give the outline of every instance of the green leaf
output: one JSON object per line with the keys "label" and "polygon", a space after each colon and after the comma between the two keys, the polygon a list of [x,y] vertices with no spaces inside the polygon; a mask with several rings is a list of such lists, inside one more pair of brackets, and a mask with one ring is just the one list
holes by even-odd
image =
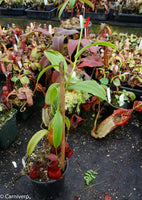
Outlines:
{"label": "green leaf", "polygon": [[101,78],[100,81],[101,84],[107,85],[109,82],[108,78]]}
{"label": "green leaf", "polygon": [[39,141],[46,135],[48,134],[48,130],[44,129],[42,130],[41,130],[35,133],[30,140],[27,147],[27,154],[30,155],[31,155]]}
{"label": "green leaf", "polygon": [[88,7],[91,7],[94,11],[94,6],[92,2],[88,0],[80,0],[80,1],[85,3],[86,4],[90,6]]}
{"label": "green leaf", "polygon": [[34,63],[38,70],[39,71],[43,70],[42,69],[41,65],[39,64],[41,63]]}
{"label": "green leaf", "polygon": [[28,70],[24,70],[24,74],[27,75],[31,74],[30,73],[30,71]]}
{"label": "green leaf", "polygon": [[139,14],[142,14],[142,8],[139,9]]}
{"label": "green leaf", "polygon": [[69,1],[70,0],[68,0],[66,1],[59,6],[58,9],[59,10],[60,10],[58,14],[59,19],[60,19],[63,12]]}
{"label": "green leaf", "polygon": [[2,61],[7,63],[11,63],[12,61],[13,60],[9,60],[7,57],[3,57],[5,58],[2,58]]}
{"label": "green leaf", "polygon": [[106,85],[101,84],[102,87],[107,90],[108,86]]}
{"label": "green leaf", "polygon": [[136,99],[136,96],[133,92],[127,91],[127,93],[130,97],[132,102],[133,101]]}
{"label": "green leaf", "polygon": [[66,115],[65,117],[65,122],[67,129],[68,132],[70,129],[70,120]]}
{"label": "green leaf", "polygon": [[[49,105],[51,105],[50,98],[50,93],[53,87],[56,87],[56,91],[58,86],[59,86],[59,83],[54,83],[51,85],[50,86],[47,91],[45,97],[45,103]],[[54,100],[55,100],[55,99],[54,98]]]}
{"label": "green leaf", "polygon": [[88,48],[92,46],[94,46],[98,45],[110,47],[116,49],[118,48],[113,44],[109,42],[96,42],[92,44],[90,44],[81,49],[75,56],[76,59]]}
{"label": "green leaf", "polygon": [[69,9],[72,9],[75,4],[76,0],[70,0],[69,3]]}
{"label": "green leaf", "polygon": [[57,95],[54,101],[54,105],[55,109],[58,109],[60,105],[60,93],[59,82],[58,85],[56,87],[57,91]]}
{"label": "green leaf", "polygon": [[120,80],[116,78],[116,79],[113,80],[113,84],[116,86],[120,86]]}
{"label": "green leaf", "polygon": [[20,79],[15,76],[11,78],[11,81],[15,82]]}
{"label": "green leaf", "polygon": [[29,79],[25,76],[24,76],[20,78],[20,82],[23,84],[27,83],[28,84],[29,83]]}
{"label": "green leaf", "polygon": [[57,91],[56,87],[53,87],[50,91],[49,97],[51,105],[52,104],[53,104],[55,99],[57,95]]}
{"label": "green leaf", "polygon": [[103,87],[97,83],[97,82],[93,80],[88,80],[90,81],[85,81],[79,82],[71,86],[70,85],[67,89],[66,87],[66,90],[78,89],[77,90],[85,91],[92,94],[96,96],[101,100],[106,100],[107,102],[106,93]]}
{"label": "green leaf", "polygon": [[57,110],[53,119],[53,143],[55,148],[56,148],[60,145],[62,136],[63,122],[62,116],[60,111]]}
{"label": "green leaf", "polygon": [[37,78],[37,84],[38,82],[41,77],[46,71],[46,70],[50,68],[54,68],[55,66],[58,67],[56,66],[60,67],[57,65],[51,65],[47,67],[42,70],[39,74]]}
{"label": "green leaf", "polygon": [[34,48],[33,48],[31,53],[31,57],[36,58],[37,54],[37,47],[36,47]]}
{"label": "green leaf", "polygon": [[59,70],[59,65],[60,62],[64,62],[64,71],[67,72],[67,64],[65,59],[62,54],[57,51],[49,50],[45,51],[44,52],[45,55],[51,63],[53,65],[57,65],[58,67],[54,67],[58,72]]}

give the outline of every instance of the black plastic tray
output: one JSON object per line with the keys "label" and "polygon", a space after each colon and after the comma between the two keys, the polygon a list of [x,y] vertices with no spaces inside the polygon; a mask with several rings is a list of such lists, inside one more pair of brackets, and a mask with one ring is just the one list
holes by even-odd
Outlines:
{"label": "black plastic tray", "polygon": [[115,20],[125,22],[131,22],[142,23],[142,15],[134,14],[125,14],[121,13],[123,14],[118,13],[118,14],[115,18]]}
{"label": "black plastic tray", "polygon": [[142,96],[142,88],[140,87],[135,88],[124,86],[122,86],[118,88],[122,89],[133,92],[136,96]]}
{"label": "black plastic tray", "polygon": [[26,12],[26,14],[28,18],[39,19],[48,19],[52,18],[56,16],[57,8],[55,8],[49,11],[40,11],[33,9],[36,7],[33,7],[29,8],[25,10]]}
{"label": "black plastic tray", "polygon": [[109,15],[109,11],[106,13],[100,13],[90,12],[86,12],[85,14],[85,18],[90,17],[90,18],[93,22],[93,20],[103,21],[107,20]]}
{"label": "black plastic tray", "polygon": [[1,7],[0,8],[0,13],[3,15],[9,15],[18,16],[22,16],[26,14],[25,12],[25,8],[14,8],[8,9]]}
{"label": "black plastic tray", "polygon": [[109,9],[109,14],[108,19],[111,20],[115,20],[117,15],[118,15],[118,10],[114,9]]}

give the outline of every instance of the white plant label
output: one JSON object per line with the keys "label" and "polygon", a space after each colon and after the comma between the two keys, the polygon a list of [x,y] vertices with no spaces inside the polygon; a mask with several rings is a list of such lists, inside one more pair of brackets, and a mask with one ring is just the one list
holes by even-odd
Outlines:
{"label": "white plant label", "polygon": [[49,25],[48,30],[49,28],[49,33],[52,34],[52,25]]}
{"label": "white plant label", "polygon": [[126,5],[128,6],[130,2],[130,0],[126,0]]}
{"label": "white plant label", "polygon": [[120,104],[119,102],[119,106],[123,106],[124,104],[124,94],[121,94],[119,98]]}
{"label": "white plant label", "polygon": [[31,28],[34,28],[32,21],[30,24]]}
{"label": "white plant label", "polygon": [[23,168],[25,168],[26,164],[24,159],[22,157],[22,162]]}
{"label": "white plant label", "polygon": [[14,50],[17,51],[18,51],[17,46],[18,45],[14,44]]}
{"label": "white plant label", "polygon": [[142,40],[141,40],[139,45],[138,49],[139,51],[142,47]]}
{"label": "white plant label", "polygon": [[116,65],[112,65],[111,68],[112,72],[114,69],[117,73],[118,69],[118,66]]}
{"label": "white plant label", "polygon": [[86,37],[86,33],[87,31],[85,26],[84,31],[84,37]]}
{"label": "white plant label", "polygon": [[21,61],[18,61],[19,68],[21,69],[22,68],[22,64]]}
{"label": "white plant label", "polygon": [[76,77],[76,72],[74,71],[72,75],[72,77]]}
{"label": "white plant label", "polygon": [[107,98],[109,103],[111,103],[111,99],[110,88],[108,86],[107,91]]}
{"label": "white plant label", "polygon": [[80,17],[80,28],[83,28],[83,16],[82,15],[78,16]]}
{"label": "white plant label", "polygon": [[17,42],[18,44],[19,42],[19,40],[16,34],[15,33],[15,38]]}
{"label": "white plant label", "polygon": [[44,4],[47,5],[48,3],[48,1],[46,0],[44,0]]}
{"label": "white plant label", "polygon": [[17,163],[14,161],[12,161],[12,163],[15,169],[16,167],[17,169]]}

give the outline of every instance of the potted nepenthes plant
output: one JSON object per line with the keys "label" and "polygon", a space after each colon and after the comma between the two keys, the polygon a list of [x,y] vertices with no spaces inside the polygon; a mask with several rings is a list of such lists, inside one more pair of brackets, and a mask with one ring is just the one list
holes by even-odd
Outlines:
{"label": "potted nepenthes plant", "polygon": [[26,8],[27,17],[29,18],[40,19],[38,18],[43,19],[48,19],[52,18],[56,16],[57,8],[57,1],[55,0],[45,0],[39,1],[41,0],[36,0],[35,2],[34,0],[33,6],[27,9]]}
{"label": "potted nepenthes plant", "polygon": [[[61,27],[69,29],[76,29],[80,30],[79,27],[81,27],[81,23],[83,26],[84,27],[89,30],[89,27],[93,24],[89,21],[90,19],[89,17],[89,20],[83,19],[83,25],[82,23],[82,19],[80,18],[79,17],[82,12],[83,12],[83,16],[85,17],[85,10],[83,10],[84,4],[86,4],[94,10],[94,6],[92,2],[88,0],[74,0],[76,1],[66,0],[68,1],[64,1],[61,5],[58,6],[58,16],[60,20],[63,14],[64,17],[63,13],[66,12],[70,12],[71,14],[70,18],[66,20],[61,20]],[[72,15],[74,14],[72,13],[76,13],[76,17]]]}
{"label": "potted nepenthes plant", "polygon": [[[72,67],[70,72],[68,72],[69,65],[67,63],[63,55],[57,51],[53,50],[49,50],[45,51],[45,55],[51,64],[41,71],[37,79],[37,87],[39,86],[38,82],[42,75],[50,68],[52,68],[59,73],[59,82],[55,82],[50,85],[45,95],[45,104],[42,110],[42,130],[35,133],[29,142],[27,148],[27,154],[23,160],[24,169],[23,171],[33,184],[40,194],[44,198],[50,197],[54,198],[60,194],[58,193],[62,193],[63,186],[64,176],[68,167],[68,158],[74,153],[70,150],[65,133],[65,124],[68,132],[70,128],[70,122],[69,118],[65,114],[65,92],[70,91],[77,90],[86,91],[89,93],[98,97],[100,101],[107,100],[105,90],[96,81],[92,80],[88,80],[84,81],[83,79],[78,80],[74,75],[76,69],[77,61],[79,61],[79,58],[83,51],[84,51],[89,47],[95,45],[105,45],[110,47],[115,48],[115,46],[108,42],[100,42],[88,45],[83,48],[79,51],[80,44],[82,36],[83,29],[82,27],[74,62],[72,62]],[[36,146],[37,145],[42,138],[42,144],[37,149]]]}
{"label": "potted nepenthes plant", "polygon": [[141,12],[141,8],[142,4],[141,0],[135,1],[136,0],[131,0],[129,1],[122,1],[120,6],[119,8],[119,12],[117,18],[116,16],[116,20],[120,21],[131,22],[142,22]]}
{"label": "potted nepenthes plant", "polygon": [[[51,87],[47,91],[45,98],[45,105],[43,109],[43,115],[46,111],[46,118],[43,117],[43,122],[49,129],[43,129],[37,132],[31,139],[28,144],[27,149],[28,158],[26,158],[26,162],[24,170],[24,173],[26,173],[28,178],[30,179],[38,192],[41,196],[45,198],[49,197],[55,198],[55,196],[61,195],[63,191],[64,182],[64,178],[68,168],[68,159],[74,152],[70,150],[69,145],[66,140],[65,133],[65,123],[66,123],[68,131],[70,126],[69,119],[65,118],[64,94],[64,64],[60,62],[60,91],[57,91],[55,87]],[[44,137],[43,144],[39,149],[35,149],[35,147],[39,141]]]}
{"label": "potted nepenthes plant", "polygon": [[85,4],[85,10],[86,10],[85,15],[86,19],[88,17],[90,17],[91,20],[96,20],[100,21],[104,20],[103,21],[108,19],[109,12],[108,1],[109,0],[91,0],[91,1],[94,5],[94,10],[92,10],[92,8]]}
{"label": "potted nepenthes plant", "polygon": [[[10,145],[15,139],[17,135],[16,118],[16,113],[17,111],[9,106],[10,105],[6,100],[4,95],[3,94],[1,98],[3,101],[3,103],[0,103],[0,148],[5,149],[7,149]],[[4,91],[4,88],[3,89]],[[5,94],[5,91],[4,92]]]}
{"label": "potted nepenthes plant", "polygon": [[2,6],[1,8],[0,6],[1,14],[6,15],[14,15],[18,16],[25,15],[25,4],[23,0],[4,0],[2,3],[1,7]]}

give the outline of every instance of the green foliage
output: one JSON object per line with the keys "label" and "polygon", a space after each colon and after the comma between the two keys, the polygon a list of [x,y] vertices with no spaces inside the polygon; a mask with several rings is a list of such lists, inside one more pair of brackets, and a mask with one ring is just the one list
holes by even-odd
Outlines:
{"label": "green foliage", "polygon": [[69,3],[69,9],[72,9],[75,4],[76,0],[70,0]]}
{"label": "green foliage", "polygon": [[92,2],[88,0],[80,0],[80,1],[85,3],[86,4],[90,7],[93,9],[91,10],[94,10],[94,6]]}
{"label": "green foliage", "polygon": [[27,147],[27,154],[30,155],[31,155],[39,141],[46,135],[48,134],[48,130],[44,129],[42,130],[41,130],[35,133],[31,139],[30,140]]}
{"label": "green foliage", "polygon": [[89,185],[92,180],[97,178],[96,177],[95,175],[99,174],[98,173],[97,171],[93,171],[92,169],[90,170],[89,170],[85,173],[84,178],[87,186],[88,185]]}
{"label": "green foliage", "polygon": [[67,129],[68,134],[69,133],[70,127],[70,120],[66,115],[65,117],[65,122]]}
{"label": "green foliage", "polygon": [[94,10],[94,6],[92,2],[88,0],[66,0],[65,2],[61,4],[58,8],[59,13],[58,14],[59,19],[60,19],[63,12],[68,4],[69,4],[69,7],[67,8],[72,9],[74,7],[76,2],[78,1],[79,3],[79,1],[86,4],[90,7],[93,9],[91,10]]}
{"label": "green foliage", "polygon": [[110,82],[109,81],[108,78],[101,78],[100,81],[101,84],[106,85]]}
{"label": "green foliage", "polygon": [[52,89],[50,91],[49,97],[51,105],[52,104],[53,104],[55,99],[57,96],[57,94],[58,92],[56,87],[52,87]]}
{"label": "green foliage", "polygon": [[30,73],[30,71],[28,70],[24,70],[24,74],[27,75],[31,74]]}
{"label": "green foliage", "polygon": [[55,83],[51,85],[48,89],[45,96],[45,103],[49,105],[53,106],[57,109],[59,105],[60,101],[60,96],[59,83]]}
{"label": "green foliage", "polygon": [[28,77],[24,76],[20,78],[21,83],[24,84],[28,84],[29,82],[29,81]]}
{"label": "green foliage", "polygon": [[38,83],[41,77],[47,70],[48,69],[56,67],[59,67],[59,65],[51,65],[47,67],[42,70],[39,74],[37,78],[37,83]]}
{"label": "green foliage", "polygon": [[102,86],[100,86],[97,82],[93,80],[88,80],[90,81],[85,81],[79,82],[73,85],[68,87],[68,88],[65,89],[69,90],[76,89],[78,90],[87,91],[87,92],[96,96],[101,100],[106,100],[107,102],[106,93]]}
{"label": "green foliage", "polygon": [[40,52],[39,54],[36,46],[35,48],[33,48],[31,53],[31,57],[38,59],[40,56]]}
{"label": "green foliage", "polygon": [[116,86],[120,86],[120,80],[117,78],[113,80],[113,84]]}
{"label": "green foliage", "polygon": [[63,12],[69,1],[70,0],[68,0],[66,1],[59,6],[58,9],[59,13],[58,14],[59,19],[60,19]]}
{"label": "green foliage", "polygon": [[92,46],[96,46],[97,45],[109,47],[116,49],[118,48],[113,44],[110,42],[96,42],[91,44],[90,44],[81,49],[75,56],[75,60],[76,59],[88,48]]}
{"label": "green foliage", "polygon": [[55,148],[56,148],[60,145],[62,136],[63,123],[63,119],[60,111],[57,110],[53,119],[53,143]]}
{"label": "green foliage", "polygon": [[20,79],[16,77],[18,76],[13,76],[11,79],[11,81],[15,82]]}
{"label": "green foliage", "polygon": [[62,54],[57,51],[49,50],[48,50],[44,52],[45,55],[51,63],[51,64],[55,66],[54,68],[58,71],[59,71],[59,67],[55,67],[60,65],[58,64],[61,62],[65,63],[64,64],[64,71],[67,72],[67,64],[65,59]]}
{"label": "green foliage", "polygon": [[[124,95],[124,100],[128,102],[129,102],[129,99],[132,101],[133,101],[137,98],[136,97],[134,93],[129,91],[123,90],[122,92]],[[128,97],[129,97],[129,98],[128,98]]]}

